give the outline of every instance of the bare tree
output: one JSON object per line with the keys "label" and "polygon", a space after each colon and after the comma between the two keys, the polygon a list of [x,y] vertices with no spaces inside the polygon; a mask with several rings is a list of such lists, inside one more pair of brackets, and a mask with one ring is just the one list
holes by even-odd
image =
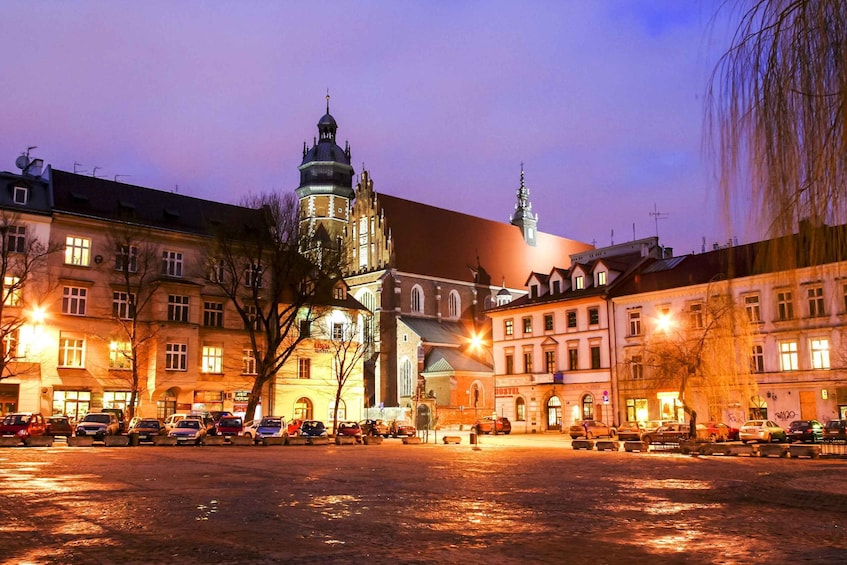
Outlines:
{"label": "bare tree", "polygon": [[[329,335],[324,336],[330,347],[332,354],[332,371],[336,384],[333,420],[333,432],[337,432],[338,422],[338,408],[341,404],[343,393],[350,379],[362,365],[372,346],[369,335],[365,330],[367,324],[366,317],[372,315],[364,307],[358,306],[353,300],[347,303],[338,305],[345,310],[339,310],[322,317],[326,321],[325,328]],[[361,309],[354,312],[353,307]]]}
{"label": "bare tree", "polygon": [[[339,272],[338,254],[316,247],[304,239],[300,231],[298,202],[293,194],[270,194],[250,195],[241,204],[254,212],[246,217],[234,218],[218,226],[215,241],[206,258],[210,281],[217,286],[232,303],[244,323],[256,365],[256,373],[248,400],[246,420],[252,419],[264,388],[270,383],[304,338],[309,337],[311,324],[316,320],[315,304],[326,303]],[[307,254],[300,250],[313,250]]]}
{"label": "bare tree", "polygon": [[733,301],[728,282],[709,284],[706,298],[699,309],[679,314],[689,317],[685,321],[671,315],[660,317],[656,327],[643,347],[643,358],[655,385],[659,387],[672,387],[678,390],[678,399],[691,421],[691,436],[696,437],[697,400],[705,400],[710,412],[709,416],[716,419],[724,409],[745,410],[757,387],[752,374],[751,359],[753,345],[751,328],[746,310]]}
{"label": "bare tree", "polygon": [[844,125],[847,112],[847,3],[827,0],[747,0],[740,2],[726,2],[725,6],[740,7],[740,20],[731,45],[715,69],[709,90],[707,109],[708,137],[716,152],[720,180],[727,209],[735,198],[752,202],[751,215],[762,222],[767,236],[778,236],[793,233],[801,221],[808,220],[815,226],[843,224],[847,221],[847,132]]}
{"label": "bare tree", "polygon": [[115,251],[114,264],[104,263],[105,268],[114,270],[113,283],[109,288],[112,292],[112,317],[116,322],[120,338],[116,340],[110,355],[113,368],[125,368],[129,370],[127,378],[131,393],[127,416],[130,420],[134,417],[142,382],[141,370],[149,344],[156,336],[156,325],[149,314],[155,294],[159,288],[161,277],[161,258],[148,230],[124,223],[111,229],[108,235],[108,245]]}
{"label": "bare tree", "polygon": [[1,212],[0,218],[0,281],[3,285],[0,303],[0,380],[24,374],[32,365],[20,363],[18,348],[20,331],[50,291],[48,280],[44,272],[48,255],[58,250],[43,243],[31,233],[27,233],[27,226],[17,215]]}

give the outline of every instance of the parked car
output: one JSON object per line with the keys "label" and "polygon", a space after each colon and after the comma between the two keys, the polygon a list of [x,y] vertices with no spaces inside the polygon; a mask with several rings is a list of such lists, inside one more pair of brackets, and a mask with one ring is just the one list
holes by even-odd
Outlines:
{"label": "parked car", "polygon": [[156,418],[138,418],[130,428],[128,434],[131,436],[137,436],[139,442],[143,441],[152,442],[154,436],[163,436],[167,434],[164,422]]}
{"label": "parked car", "polygon": [[[690,438],[690,424],[675,422],[661,426],[654,431],[647,432],[643,435],[642,440],[647,443],[677,443]],[[701,429],[705,430],[705,426]]]}
{"label": "parked car", "polygon": [[617,431],[612,427],[600,421],[594,420],[586,420],[576,423],[569,428],[569,433],[572,439],[576,439],[581,437],[585,437],[590,440],[597,437],[615,437]]}
{"label": "parked car", "polygon": [[267,437],[287,437],[288,433],[283,418],[271,416],[264,416],[261,420],[256,428],[254,438],[256,442],[258,442]]}
{"label": "parked car", "polygon": [[220,410],[222,411],[210,411],[208,414],[211,419],[217,424],[222,417],[227,416],[233,416],[232,412],[226,411]]}
{"label": "parked car", "polygon": [[103,441],[106,435],[118,435],[120,429],[116,414],[112,412],[87,413],[82,420],[76,426],[75,434],[79,437],[90,436],[99,441]]}
{"label": "parked car", "polygon": [[718,422],[707,422],[706,424],[697,424],[697,438],[714,442],[723,442],[737,439],[738,430],[724,423]]}
{"label": "parked car", "polygon": [[641,441],[643,434],[647,432],[647,431],[643,424],[638,422],[624,422],[617,429],[618,439],[622,441]]}
{"label": "parked car", "polygon": [[290,421],[287,426],[289,436],[294,436],[299,435],[300,428],[304,419],[298,418]]}
{"label": "parked car", "polygon": [[117,408],[105,408],[100,411],[106,413],[114,413],[117,419],[119,426],[119,434],[125,434],[128,428],[123,409]]}
{"label": "parked car", "polygon": [[44,418],[40,413],[20,412],[6,415],[0,422],[0,436],[13,436],[17,437],[22,441],[31,436],[41,436],[45,434],[46,430],[46,423]]}
{"label": "parked car", "polygon": [[315,437],[326,437],[328,434],[325,426],[323,422],[315,420],[304,420],[301,424],[299,432],[300,436]]}
{"label": "parked car", "polygon": [[847,441],[847,420],[831,420],[825,425],[823,437],[824,441]]}
{"label": "parked car", "polygon": [[240,416],[225,415],[220,417],[215,425],[217,435],[222,436],[237,436],[242,434],[243,428],[243,421]]}
{"label": "parked car", "polygon": [[251,421],[244,422],[242,431],[242,435],[246,437],[255,439],[256,435],[256,431],[258,427],[261,422],[261,419],[249,420]]}
{"label": "parked car", "polygon": [[672,424],[679,424],[684,423],[677,420],[668,420],[660,419],[658,420],[650,420],[643,423],[642,426],[646,432],[653,432],[657,430],[661,427]]}
{"label": "parked car", "polygon": [[46,419],[46,427],[45,434],[54,437],[63,437],[67,438],[73,436],[73,426],[70,420],[67,416],[52,416]]}
{"label": "parked car", "polygon": [[390,429],[391,436],[395,437],[412,437],[416,435],[417,431],[415,427],[409,422],[393,420]]}
{"label": "parked car", "polygon": [[185,413],[173,413],[166,417],[164,421],[167,430],[170,430],[175,427],[177,423],[191,414]]}
{"label": "parked car", "polygon": [[357,422],[349,421],[339,422],[336,432],[336,436],[341,436],[354,437],[358,444],[362,442],[363,433],[361,428]]}
{"label": "parked car", "polygon": [[816,420],[796,420],[791,422],[786,430],[786,435],[789,442],[799,441],[800,442],[810,442],[814,443],[822,440],[824,427],[822,423]]}
{"label": "parked car", "polygon": [[501,434],[510,434],[511,430],[511,424],[508,418],[504,417],[484,417],[484,418],[477,420],[474,426],[477,434],[489,434],[494,433],[494,435]]}
{"label": "parked car", "polygon": [[739,431],[739,439],[744,443],[751,441],[767,442],[776,441],[787,441],[787,436],[785,430],[772,421],[768,420],[759,419],[755,420],[749,420],[742,425]]}
{"label": "parked car", "polygon": [[360,421],[359,424],[364,435],[374,436],[389,437],[391,434],[390,425],[383,420],[379,419],[366,419]]}
{"label": "parked car", "polygon": [[206,435],[206,429],[201,420],[194,418],[183,418],[168,432],[168,436],[176,438],[177,444],[188,443],[192,443],[196,445],[200,444]]}

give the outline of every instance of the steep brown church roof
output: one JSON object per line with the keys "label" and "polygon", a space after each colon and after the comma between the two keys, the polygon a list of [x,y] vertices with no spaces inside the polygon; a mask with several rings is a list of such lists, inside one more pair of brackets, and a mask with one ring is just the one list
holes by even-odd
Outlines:
{"label": "steep brown church roof", "polygon": [[453,280],[474,281],[474,273],[479,272],[479,283],[500,286],[505,280],[505,287],[522,288],[529,272],[547,272],[554,266],[569,266],[569,255],[593,248],[590,244],[539,232],[536,246],[530,246],[524,240],[520,229],[508,223],[502,223],[378,193],[377,200],[384,214],[394,246],[395,267],[400,271]]}

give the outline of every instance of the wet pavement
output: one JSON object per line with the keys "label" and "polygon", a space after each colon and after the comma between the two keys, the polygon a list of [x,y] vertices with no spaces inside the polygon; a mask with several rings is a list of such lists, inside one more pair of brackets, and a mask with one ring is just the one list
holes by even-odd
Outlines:
{"label": "wet pavement", "polygon": [[465,433],[459,445],[406,445],[392,438],[377,446],[344,446],[71,448],[58,443],[52,448],[0,448],[0,562],[5,563],[476,563],[847,563],[847,459],[820,460],[574,451],[562,434],[482,437],[478,446],[471,446]]}

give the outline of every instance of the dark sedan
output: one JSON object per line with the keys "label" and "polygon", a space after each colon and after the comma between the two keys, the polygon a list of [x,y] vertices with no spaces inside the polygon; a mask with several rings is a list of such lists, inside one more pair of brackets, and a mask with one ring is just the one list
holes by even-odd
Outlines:
{"label": "dark sedan", "polygon": [[822,423],[816,420],[797,420],[791,422],[786,431],[787,440],[790,442],[810,442],[815,443],[822,440],[824,432],[824,427]]}
{"label": "dark sedan", "polygon": [[132,425],[128,433],[131,436],[137,436],[137,442],[152,442],[154,436],[163,436],[167,435],[167,431],[162,420],[154,418],[141,418]]}
{"label": "dark sedan", "polygon": [[324,423],[316,420],[304,420],[301,424],[299,432],[300,436],[313,437],[327,437],[327,431]]}
{"label": "dark sedan", "polygon": [[54,437],[63,437],[67,438],[73,436],[73,426],[68,417],[64,416],[52,416],[47,419],[46,424],[46,429],[45,434]]}

